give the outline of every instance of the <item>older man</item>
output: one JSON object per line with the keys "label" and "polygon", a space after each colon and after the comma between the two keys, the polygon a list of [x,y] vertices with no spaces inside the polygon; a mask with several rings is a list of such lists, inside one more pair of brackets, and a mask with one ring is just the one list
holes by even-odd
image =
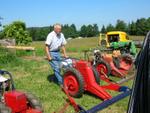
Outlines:
{"label": "older man", "polygon": [[65,58],[66,56],[67,58],[65,46],[67,42],[66,41],[64,36],[62,32],[61,34],[61,29],[62,29],[60,24],[55,24],[54,27],[54,31],[52,31],[52,32],[48,34],[45,44],[46,44],[45,51],[46,49],[47,58],[54,72],[56,79],[57,77],[58,83],[59,84],[61,85],[63,82],[62,78],[59,64],[60,64],[61,57],[60,53],[60,49],[62,49],[62,52]]}

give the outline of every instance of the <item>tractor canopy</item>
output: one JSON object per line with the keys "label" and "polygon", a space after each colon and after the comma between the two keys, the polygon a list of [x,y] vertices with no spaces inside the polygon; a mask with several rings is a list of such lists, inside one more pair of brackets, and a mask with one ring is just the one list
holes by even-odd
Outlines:
{"label": "tractor canopy", "polygon": [[130,41],[128,36],[125,32],[119,31],[110,31],[112,32],[107,32],[106,37],[107,47],[110,47],[110,43],[115,42],[129,42]]}

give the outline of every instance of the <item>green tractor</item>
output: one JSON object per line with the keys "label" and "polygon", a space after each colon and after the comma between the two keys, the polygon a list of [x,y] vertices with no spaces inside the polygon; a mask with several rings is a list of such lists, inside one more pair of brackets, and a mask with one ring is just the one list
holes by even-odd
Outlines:
{"label": "green tractor", "polygon": [[108,32],[105,34],[100,34],[99,40],[99,44],[101,47],[104,46],[109,50],[110,47],[112,51],[113,50],[120,50],[120,53],[123,54],[127,53],[132,55],[135,56],[137,52],[136,46],[134,42],[131,40],[130,41],[128,36],[125,32],[119,31],[110,31],[112,32]]}
{"label": "green tractor", "polygon": [[137,50],[135,45],[133,41],[129,42],[111,42],[110,44],[110,48],[114,50],[120,50],[121,55],[122,54],[127,54],[125,53],[130,54],[134,56],[137,54]]}

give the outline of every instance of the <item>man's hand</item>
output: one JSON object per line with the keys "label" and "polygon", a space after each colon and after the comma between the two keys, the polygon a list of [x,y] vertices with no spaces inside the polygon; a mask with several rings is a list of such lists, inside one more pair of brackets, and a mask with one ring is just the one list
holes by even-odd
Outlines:
{"label": "man's hand", "polygon": [[52,59],[49,55],[47,58],[48,61],[52,61]]}
{"label": "man's hand", "polygon": [[50,61],[52,60],[51,55],[50,57],[49,48],[47,44],[45,48],[45,49],[47,57],[47,60]]}
{"label": "man's hand", "polygon": [[70,56],[64,55],[64,58],[68,58]]}

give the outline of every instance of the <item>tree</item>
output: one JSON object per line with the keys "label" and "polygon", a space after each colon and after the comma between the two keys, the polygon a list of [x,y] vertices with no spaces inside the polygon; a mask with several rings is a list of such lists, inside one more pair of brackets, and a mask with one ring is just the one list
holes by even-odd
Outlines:
{"label": "tree", "polygon": [[68,24],[64,24],[66,25],[62,26],[62,32],[63,32],[65,37],[68,38],[70,36],[70,32],[69,25]]}
{"label": "tree", "polygon": [[66,23],[63,27],[62,31],[64,34],[66,38],[72,37],[70,38],[75,38],[79,36],[77,30],[76,31],[76,26],[73,24],[69,25],[67,24]]}
{"label": "tree", "polygon": [[83,37],[87,37],[87,29],[85,25],[81,26],[80,32],[80,36]]}
{"label": "tree", "polygon": [[85,25],[81,26],[80,32],[80,36],[85,37],[91,37],[98,36],[99,32],[97,24],[92,24],[94,25],[89,24],[88,26]]}
{"label": "tree", "polygon": [[146,32],[150,31],[150,16],[146,21]]}
{"label": "tree", "polygon": [[111,24],[109,24],[106,29],[106,32],[113,31],[115,30],[114,26]]}
{"label": "tree", "polygon": [[144,18],[140,18],[142,19],[137,19],[136,23],[137,33],[136,35],[146,35],[148,31],[147,32],[146,25],[147,27],[146,23],[147,25],[147,20]]}
{"label": "tree", "polygon": [[94,35],[94,30],[92,25],[88,25],[86,29],[86,33],[87,37],[93,37]]}
{"label": "tree", "polygon": [[132,21],[131,25],[129,22],[128,29],[128,33],[131,35],[136,35],[136,31],[137,31],[136,27],[136,23]]}
{"label": "tree", "polygon": [[101,29],[101,33],[106,33],[106,30],[104,24]]}
{"label": "tree", "polygon": [[70,27],[70,37],[75,38],[79,36],[78,32],[76,28],[75,24],[72,24]]}
{"label": "tree", "polygon": [[32,39],[29,35],[28,31],[26,30],[26,26],[24,22],[18,21],[14,21],[12,24],[4,26],[3,32],[4,36],[4,38],[12,38],[13,39],[14,38],[15,39],[17,44],[27,44],[32,41]]}
{"label": "tree", "polygon": [[122,20],[117,20],[116,27],[114,28],[118,31],[125,31],[126,32],[127,31],[127,27],[126,23]]}
{"label": "tree", "polygon": [[98,36],[99,34],[99,29],[97,24],[94,24],[93,26],[94,32],[94,36]]}
{"label": "tree", "polygon": [[32,37],[32,41],[33,39],[35,42],[36,38],[36,28],[32,27],[28,29],[28,31],[30,35]]}

